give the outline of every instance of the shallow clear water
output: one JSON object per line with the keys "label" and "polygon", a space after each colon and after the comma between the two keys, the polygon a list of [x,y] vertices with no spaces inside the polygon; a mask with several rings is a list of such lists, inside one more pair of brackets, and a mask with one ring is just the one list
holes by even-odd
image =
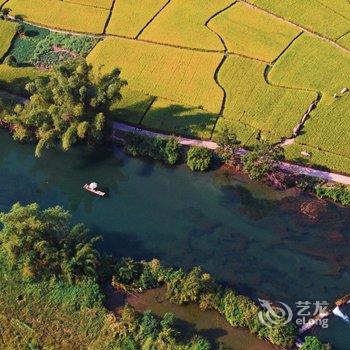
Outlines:
{"label": "shallow clear water", "polygon": [[[7,210],[14,202],[19,201],[24,204],[35,201],[44,207],[59,204],[70,210],[75,221],[84,222],[96,233],[103,235],[104,241],[101,248],[118,256],[132,256],[139,259],[158,258],[167,265],[189,268],[200,265],[219,279],[233,285],[236,289],[253,297],[271,298],[291,303],[300,300],[327,300],[331,302],[350,292],[350,258],[348,245],[350,234],[350,211],[328,203],[315,222],[300,212],[300,206],[315,199],[305,195],[296,196],[291,193],[281,193],[222,171],[200,174],[190,172],[184,167],[168,168],[156,163],[127,157],[118,151],[93,154],[84,149],[75,149],[68,153],[50,152],[38,160],[33,157],[33,146],[15,144],[6,133],[0,131],[0,210]],[[95,181],[110,189],[110,197],[106,199],[95,197],[82,190],[82,184]],[[345,325],[346,332],[341,331],[343,341],[336,349],[350,349],[350,327]],[[322,336],[333,338],[339,328],[335,320],[329,331],[322,332]]]}

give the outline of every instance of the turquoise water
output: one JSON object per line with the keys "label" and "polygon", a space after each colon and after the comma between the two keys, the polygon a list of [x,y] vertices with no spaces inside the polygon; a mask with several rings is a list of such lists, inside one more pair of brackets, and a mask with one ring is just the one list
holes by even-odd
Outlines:
{"label": "turquoise water", "polygon": [[[19,201],[23,204],[35,201],[44,207],[59,204],[72,212],[74,221],[86,223],[94,233],[103,235],[104,239],[101,249],[119,256],[132,256],[138,259],[160,258],[165,265],[189,268],[200,265],[219,279],[230,284],[239,291],[252,297],[271,298],[294,304],[297,300],[327,300],[331,302],[350,292],[350,258],[348,245],[350,234],[350,211],[329,203],[324,208],[316,223],[300,212],[300,205],[315,199],[306,195],[276,192],[260,184],[255,184],[224,171],[218,171],[205,174],[197,174],[187,171],[185,167],[168,168],[154,162],[129,158],[116,150],[93,154],[84,149],[75,149],[68,153],[50,152],[38,160],[33,157],[33,146],[15,144],[5,132],[0,132],[0,210],[7,210],[14,202]],[[320,332],[321,336],[338,344],[336,350],[350,349],[350,327],[342,321],[334,319],[329,330]],[[109,188],[110,196],[106,199],[95,197],[82,190],[82,184],[95,181]]]}

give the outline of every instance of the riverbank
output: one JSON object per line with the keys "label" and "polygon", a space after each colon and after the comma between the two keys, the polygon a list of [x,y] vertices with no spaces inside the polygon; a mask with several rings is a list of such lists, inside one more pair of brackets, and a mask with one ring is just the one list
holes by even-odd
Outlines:
{"label": "riverbank", "polygon": [[[331,172],[323,171],[299,165],[286,162],[279,162],[278,165],[279,169],[293,174],[304,175],[315,178],[319,178],[327,181],[339,183],[345,185],[350,185],[350,176],[343,175]],[[133,126],[125,123],[117,122],[113,122],[112,124],[114,132],[134,133],[140,135],[146,136],[151,138],[160,137],[169,138],[170,135],[158,132],[154,132],[137,126]],[[207,141],[195,139],[188,138],[177,136],[178,142],[182,145],[192,147],[190,146],[201,147],[206,148],[211,150],[215,150],[219,147],[218,144],[213,141]],[[249,151],[242,148],[239,148],[237,152],[238,155],[243,155]]]}
{"label": "riverbank", "polygon": [[222,344],[226,349],[235,350],[275,350],[280,348],[258,338],[250,333],[245,329],[232,327],[221,315],[214,311],[201,311],[197,305],[193,304],[182,306],[171,303],[165,298],[165,288],[163,288],[152,289],[143,293],[127,294],[115,290],[111,288],[106,288],[107,298],[105,306],[111,311],[117,315],[119,315],[123,306],[127,303],[134,307],[136,311],[142,313],[147,310],[151,310],[156,316],[161,317],[168,312],[173,313],[177,320],[177,326],[181,331],[184,337],[189,338],[194,334],[198,334],[209,340],[212,345]]}

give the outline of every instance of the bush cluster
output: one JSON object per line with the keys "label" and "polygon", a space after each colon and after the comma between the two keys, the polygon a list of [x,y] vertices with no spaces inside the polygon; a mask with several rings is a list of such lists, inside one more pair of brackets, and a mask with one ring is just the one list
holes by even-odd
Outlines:
{"label": "bush cluster", "polygon": [[345,186],[338,184],[336,185],[331,185],[333,186],[325,185],[317,185],[314,189],[315,192],[318,197],[323,198],[330,199],[345,206],[349,206],[350,204],[350,189]]}
{"label": "bush cluster", "polygon": [[212,160],[212,152],[208,149],[200,147],[191,147],[187,153],[187,164],[189,168],[193,171],[200,171],[202,172],[208,170],[211,164]]}
{"label": "bush cluster", "polygon": [[[45,66],[50,67],[65,59],[72,58],[72,55],[76,55],[85,56],[93,47],[97,42],[97,40],[89,37],[81,36],[74,36],[65,34],[55,33],[51,33],[39,41],[32,55],[31,62],[34,64],[39,64]],[[53,52],[54,47],[61,49],[62,51]]]}
{"label": "bush cluster", "polygon": [[128,154],[134,157],[141,156],[145,157],[146,156],[156,160],[162,161],[167,164],[172,165],[176,164],[180,157],[180,146],[178,142],[175,138],[170,138],[168,139],[159,137],[153,138],[136,134],[129,134],[126,141],[125,150]]}
{"label": "bush cluster", "polygon": [[116,288],[120,288],[128,290],[143,291],[152,288],[158,287],[165,284],[166,288],[166,296],[169,301],[180,305],[190,303],[197,303],[202,310],[215,310],[222,314],[232,326],[246,328],[261,338],[267,338],[272,344],[284,346],[290,346],[294,343],[296,335],[295,327],[291,324],[283,324],[283,320],[279,323],[270,327],[263,325],[259,320],[258,315],[260,308],[252,301],[248,298],[237,294],[233,291],[229,289],[224,289],[214,281],[210,275],[203,272],[199,266],[195,268],[187,274],[181,269],[177,270],[162,267],[156,259],[149,262],[136,262],[129,258],[123,260],[117,266],[113,278],[113,284]]}

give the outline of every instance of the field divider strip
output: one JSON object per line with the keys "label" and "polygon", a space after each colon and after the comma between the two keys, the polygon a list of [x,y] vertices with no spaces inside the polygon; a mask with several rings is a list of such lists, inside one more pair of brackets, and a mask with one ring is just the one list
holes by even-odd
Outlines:
{"label": "field divider strip", "polygon": [[82,6],[93,8],[99,9],[110,10],[109,8],[92,5],[89,5],[77,2],[70,0],[60,0],[64,3],[68,3]]}
{"label": "field divider strip", "polygon": [[349,21],[350,21],[350,18],[349,18],[338,12],[332,8],[326,5],[318,0],[315,0],[319,5],[324,7],[331,11],[332,12],[340,16]]}
{"label": "field divider strip", "polygon": [[6,4],[11,0],[7,0],[0,6],[0,10],[4,9]]}
{"label": "field divider strip", "polygon": [[292,46],[295,41],[301,37],[304,32],[305,31],[299,31],[301,32],[297,34],[290,42],[282,51],[272,62],[271,65],[275,64],[278,59],[282,57],[285,52]]}
{"label": "field divider strip", "polygon": [[117,0],[113,0],[111,7],[109,10],[109,14],[107,18],[104,26],[103,33],[105,36],[106,32],[108,26],[113,13],[114,8],[116,1]]}
{"label": "field divider strip", "polygon": [[138,39],[146,29],[158,16],[171,2],[173,0],[168,0],[160,9],[144,26],[138,33],[135,38],[136,39]]}
{"label": "field divider strip", "polygon": [[153,99],[152,100],[145,110],[138,124],[138,125],[142,125],[144,119],[152,107],[155,102],[158,98],[153,96]]}
{"label": "field divider strip", "polygon": [[238,0],[242,2],[243,2],[249,6],[261,11],[262,11],[293,26],[296,27],[305,32],[331,44],[344,51],[347,53],[350,53],[350,49],[347,48],[341,45],[335,41],[325,36],[320,33],[316,32],[305,27],[290,20],[288,20],[283,17],[263,8],[251,3],[246,0]]}
{"label": "field divider strip", "polygon": [[350,30],[346,32],[337,38],[336,41],[340,40],[342,38],[350,33]]}
{"label": "field divider strip", "polygon": [[224,54],[222,59],[219,64],[214,73],[214,80],[219,87],[222,91],[223,93],[223,97],[221,107],[217,118],[214,124],[212,129],[210,138],[212,138],[218,122],[219,118],[223,116],[225,110],[227,97],[227,93],[224,87],[220,82],[219,78],[219,74],[221,70],[222,67],[226,61],[228,56],[228,48],[225,41],[221,35],[213,29],[211,28],[210,27],[209,23],[215,18],[232,7],[237,3],[237,1],[233,1],[232,3],[214,14],[210,17],[208,19],[205,23],[205,27],[217,36],[222,44],[224,48]]}

